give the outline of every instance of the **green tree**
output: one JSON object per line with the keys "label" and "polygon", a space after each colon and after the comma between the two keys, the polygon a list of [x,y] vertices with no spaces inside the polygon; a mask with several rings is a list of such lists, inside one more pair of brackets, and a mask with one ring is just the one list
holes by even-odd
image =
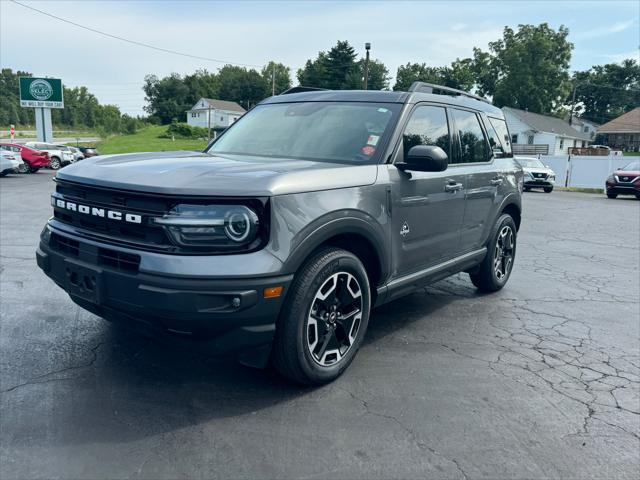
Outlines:
{"label": "green tree", "polygon": [[20,107],[19,94],[19,82],[18,78],[21,76],[32,76],[30,73],[22,71],[13,72],[11,68],[3,68],[0,73],[0,125],[7,126],[11,124],[18,125],[35,124],[34,108],[24,108]]}
{"label": "green tree", "polygon": [[500,107],[507,106],[523,109],[538,113],[547,114],[555,112],[566,98],[571,88],[570,84],[569,67],[573,45],[567,39],[569,32],[563,25],[556,31],[547,24],[543,23],[537,26],[531,25],[519,25],[517,32],[509,27],[504,27],[503,38],[489,44],[489,53],[476,49],[474,53],[474,63],[473,68],[480,95],[492,95],[494,104]]}
{"label": "green tree", "polygon": [[401,91],[405,91],[410,87],[413,82],[418,81],[427,82],[467,91],[472,89],[475,84],[475,78],[473,68],[473,61],[470,59],[456,59],[450,66],[440,67],[432,67],[425,64],[409,63],[398,68],[394,90]]}
{"label": "green tree", "polygon": [[234,101],[248,109],[271,94],[264,77],[254,69],[247,69],[242,67],[230,65],[226,65],[218,72],[219,88],[219,99]]}
{"label": "green tree", "polygon": [[290,68],[281,63],[271,61],[262,69],[261,74],[266,84],[269,95],[273,93],[277,95],[290,88],[291,86]]}
{"label": "green tree", "polygon": [[166,124],[170,123],[174,119],[183,120],[185,116],[185,112],[192,107],[195,101],[191,102],[192,98],[189,88],[184,82],[181,76],[177,73],[174,73],[161,79],[154,75],[149,75],[145,76],[145,82],[143,89],[146,95],[145,100],[149,103],[144,108],[149,114],[159,119],[161,123]]}
{"label": "green tree", "polygon": [[[576,90],[576,103],[582,106],[581,116],[599,123],[605,123],[640,105],[640,65],[635,59],[628,59],[618,64],[614,63],[594,66],[590,70],[574,72],[572,82]],[[572,98],[567,98],[567,104],[571,103]]]}
{"label": "green tree", "polygon": [[189,91],[187,98],[188,103],[192,106],[201,98],[218,98],[219,94],[219,78],[216,73],[210,72],[205,69],[201,69],[190,75],[185,75],[183,80]]}
{"label": "green tree", "polygon": [[[297,72],[297,77],[300,85],[338,90],[351,89],[362,89],[364,82],[364,58],[358,59],[354,48],[346,41],[338,41],[336,45],[327,52],[319,52],[316,58],[307,60],[304,67]],[[371,59],[369,65],[368,88],[373,90],[388,89],[390,79],[387,67],[379,60]]]}

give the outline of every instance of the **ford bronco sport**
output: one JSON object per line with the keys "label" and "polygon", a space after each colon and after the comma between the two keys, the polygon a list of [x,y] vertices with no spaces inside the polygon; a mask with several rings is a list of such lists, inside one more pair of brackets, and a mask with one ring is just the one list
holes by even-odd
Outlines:
{"label": "ford bronco sport", "polygon": [[483,99],[461,91],[417,82],[406,92],[376,91],[330,91],[298,87],[260,103],[209,145],[204,152],[119,155],[92,158],[58,171],[51,201],[54,213],[42,232],[36,259],[41,269],[69,294],[75,303],[101,317],[199,345],[212,353],[234,353],[242,363],[262,367],[270,363],[282,374],[300,383],[317,384],[333,380],[349,366],[363,341],[372,308],[458,272],[468,272],[472,283],[483,292],[502,289],[512,272],[521,215],[522,169],[513,159],[503,112]]}

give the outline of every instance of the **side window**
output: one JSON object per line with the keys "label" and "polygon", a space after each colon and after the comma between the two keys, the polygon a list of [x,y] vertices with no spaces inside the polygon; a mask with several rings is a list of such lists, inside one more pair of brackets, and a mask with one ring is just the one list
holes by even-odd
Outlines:
{"label": "side window", "polygon": [[465,163],[484,162],[489,160],[487,143],[476,113],[455,109],[451,109],[454,118],[459,140],[459,156],[456,163]]}
{"label": "side window", "polygon": [[403,134],[403,155],[406,155],[411,148],[416,145],[437,146],[441,148],[450,156],[450,138],[446,112],[444,108],[432,106],[419,106],[414,111],[407,125]]}
{"label": "side window", "polygon": [[497,135],[502,144],[502,148],[506,156],[511,156],[512,152],[511,143],[517,143],[517,135],[513,135],[510,140],[510,138],[507,126],[505,120],[491,117],[488,117],[490,123]]}
{"label": "side window", "polygon": [[493,154],[497,158],[503,158],[505,155],[505,151],[499,135],[491,123],[487,124],[485,123],[486,130],[488,135],[489,145]]}

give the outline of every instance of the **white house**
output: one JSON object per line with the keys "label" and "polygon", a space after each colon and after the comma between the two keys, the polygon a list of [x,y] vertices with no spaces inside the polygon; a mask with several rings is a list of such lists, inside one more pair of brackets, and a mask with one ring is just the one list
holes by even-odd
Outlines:
{"label": "white house", "polygon": [[571,121],[571,126],[578,131],[589,135],[592,141],[594,139],[598,129],[600,125],[596,123],[589,120],[574,116]]}
{"label": "white house", "polygon": [[200,98],[196,104],[187,112],[187,125],[215,129],[223,129],[231,125],[241,117],[247,111],[236,102],[213,99]]}
{"label": "white house", "polygon": [[584,132],[579,128],[575,128],[566,121],[562,119],[507,107],[502,108],[512,139],[513,153],[528,154],[559,155],[568,154],[568,149],[574,147],[587,147],[593,138],[590,132]]}

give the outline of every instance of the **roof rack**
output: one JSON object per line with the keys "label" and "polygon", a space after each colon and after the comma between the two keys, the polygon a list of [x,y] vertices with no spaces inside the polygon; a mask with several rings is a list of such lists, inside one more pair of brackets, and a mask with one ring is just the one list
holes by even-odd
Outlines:
{"label": "roof rack", "polygon": [[325,88],[309,87],[301,86],[297,86],[289,89],[279,94],[282,95],[291,94],[296,93],[314,91],[323,91],[330,90]]}
{"label": "roof rack", "polygon": [[452,93],[458,96],[463,96],[484,102],[490,104],[490,101],[482,97],[460,90],[440,85],[417,81],[414,81],[408,90],[410,92],[434,93],[434,89],[435,90],[443,92]]}

